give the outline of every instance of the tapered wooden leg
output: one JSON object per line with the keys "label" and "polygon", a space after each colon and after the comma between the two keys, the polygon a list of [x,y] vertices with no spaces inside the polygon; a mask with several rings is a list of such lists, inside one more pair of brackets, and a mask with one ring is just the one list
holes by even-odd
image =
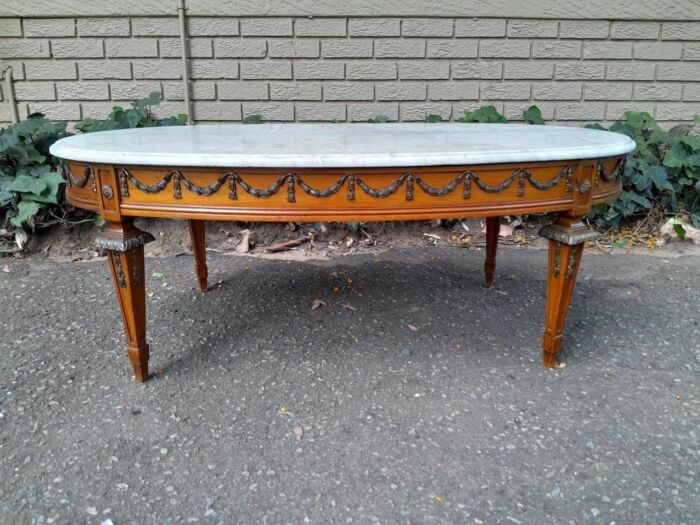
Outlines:
{"label": "tapered wooden leg", "polygon": [[539,234],[549,239],[547,296],[543,342],[543,363],[545,367],[554,367],[558,366],[557,355],[562,346],[564,326],[570,303],[585,242],[600,236],[597,232],[591,231],[581,223],[578,217],[568,217],[564,216],[554,225],[544,227]]}
{"label": "tapered wooden leg", "polygon": [[205,221],[199,220],[188,220],[191,242],[195,260],[195,267],[200,291],[206,292],[208,288],[208,271],[206,262],[205,243]]}
{"label": "tapered wooden leg", "polygon": [[488,217],[486,220],[486,258],[484,267],[485,275],[485,284],[487,287],[491,287],[493,283],[494,275],[496,264],[496,255],[500,229],[500,217]]}
{"label": "tapered wooden leg", "polygon": [[545,330],[543,340],[543,363],[545,367],[557,367],[557,355],[562,345],[564,325],[571,299],[583,249],[583,244],[569,245],[550,239],[549,246],[547,292],[547,298],[545,320]]}
{"label": "tapered wooden leg", "polygon": [[149,346],[146,341],[146,325],[144,263],[144,244],[153,240],[152,236],[135,228],[131,222],[110,223],[109,227],[101,237],[96,240],[96,244],[108,251],[108,258],[116,293],[118,298],[127,340],[127,352],[134,370],[136,381],[143,382],[148,379]]}

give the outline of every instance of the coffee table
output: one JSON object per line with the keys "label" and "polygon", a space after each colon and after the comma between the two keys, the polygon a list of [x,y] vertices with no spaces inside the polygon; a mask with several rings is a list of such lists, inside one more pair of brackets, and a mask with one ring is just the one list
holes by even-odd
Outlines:
{"label": "coffee table", "polygon": [[146,339],[144,245],[154,238],[134,225],[134,218],[145,216],[188,220],[199,288],[207,291],[204,220],[273,221],[378,221],[486,217],[485,285],[493,284],[500,220],[503,215],[557,212],[557,219],[539,232],[549,240],[543,362],[545,367],[557,367],[557,354],[562,345],[564,325],[585,242],[598,236],[581,222],[593,205],[615,198],[620,192],[626,154],[634,150],[634,142],[624,135],[591,129],[507,124],[313,124],[207,125],[119,130],[77,135],[57,141],[50,152],[64,162],[67,201],[74,206],[99,213],[108,224],[95,243],[106,251],[128,341],[127,350],[137,381],[147,381],[149,349]]}

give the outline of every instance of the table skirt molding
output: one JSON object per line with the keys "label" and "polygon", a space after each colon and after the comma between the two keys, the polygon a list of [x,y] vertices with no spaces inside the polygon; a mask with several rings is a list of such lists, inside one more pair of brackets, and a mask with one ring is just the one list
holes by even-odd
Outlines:
{"label": "table skirt molding", "polygon": [[[612,199],[620,190],[620,180],[625,167],[625,156],[610,159],[499,165],[421,167],[409,170],[397,168],[366,168],[354,170],[330,169],[281,170],[272,168],[239,170],[188,168],[167,169],[138,166],[105,166],[68,161],[62,163],[67,185],[68,200],[77,206],[99,212],[117,202],[120,215],[225,220],[252,220],[262,221],[395,220],[500,215],[547,211],[564,211],[589,200],[590,205]],[[582,167],[595,165],[592,177],[581,177]]]}

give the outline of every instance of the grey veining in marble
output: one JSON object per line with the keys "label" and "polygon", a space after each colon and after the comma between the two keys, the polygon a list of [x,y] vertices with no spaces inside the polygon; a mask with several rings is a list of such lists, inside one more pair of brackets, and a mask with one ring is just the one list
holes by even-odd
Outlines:
{"label": "grey veining in marble", "polygon": [[58,141],[50,148],[53,155],[68,160],[113,164],[243,168],[250,167],[311,168],[341,168],[458,165],[565,160],[606,157],[631,152],[636,146],[626,135],[582,128],[509,124],[415,123],[373,124],[318,124],[202,125],[119,130],[76,135]]}

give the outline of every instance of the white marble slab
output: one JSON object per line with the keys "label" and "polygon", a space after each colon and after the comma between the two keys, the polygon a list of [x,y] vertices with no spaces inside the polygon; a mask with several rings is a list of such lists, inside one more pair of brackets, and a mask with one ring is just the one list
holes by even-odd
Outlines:
{"label": "white marble slab", "polygon": [[505,124],[419,123],[364,124],[314,124],[202,125],[119,130],[76,135],[57,141],[51,148],[51,153],[61,159],[112,164],[242,168],[246,167],[327,168],[393,167],[447,165],[469,165],[494,163],[566,160],[603,157],[627,153],[635,149],[635,143],[625,135],[602,131],[569,127]]}

